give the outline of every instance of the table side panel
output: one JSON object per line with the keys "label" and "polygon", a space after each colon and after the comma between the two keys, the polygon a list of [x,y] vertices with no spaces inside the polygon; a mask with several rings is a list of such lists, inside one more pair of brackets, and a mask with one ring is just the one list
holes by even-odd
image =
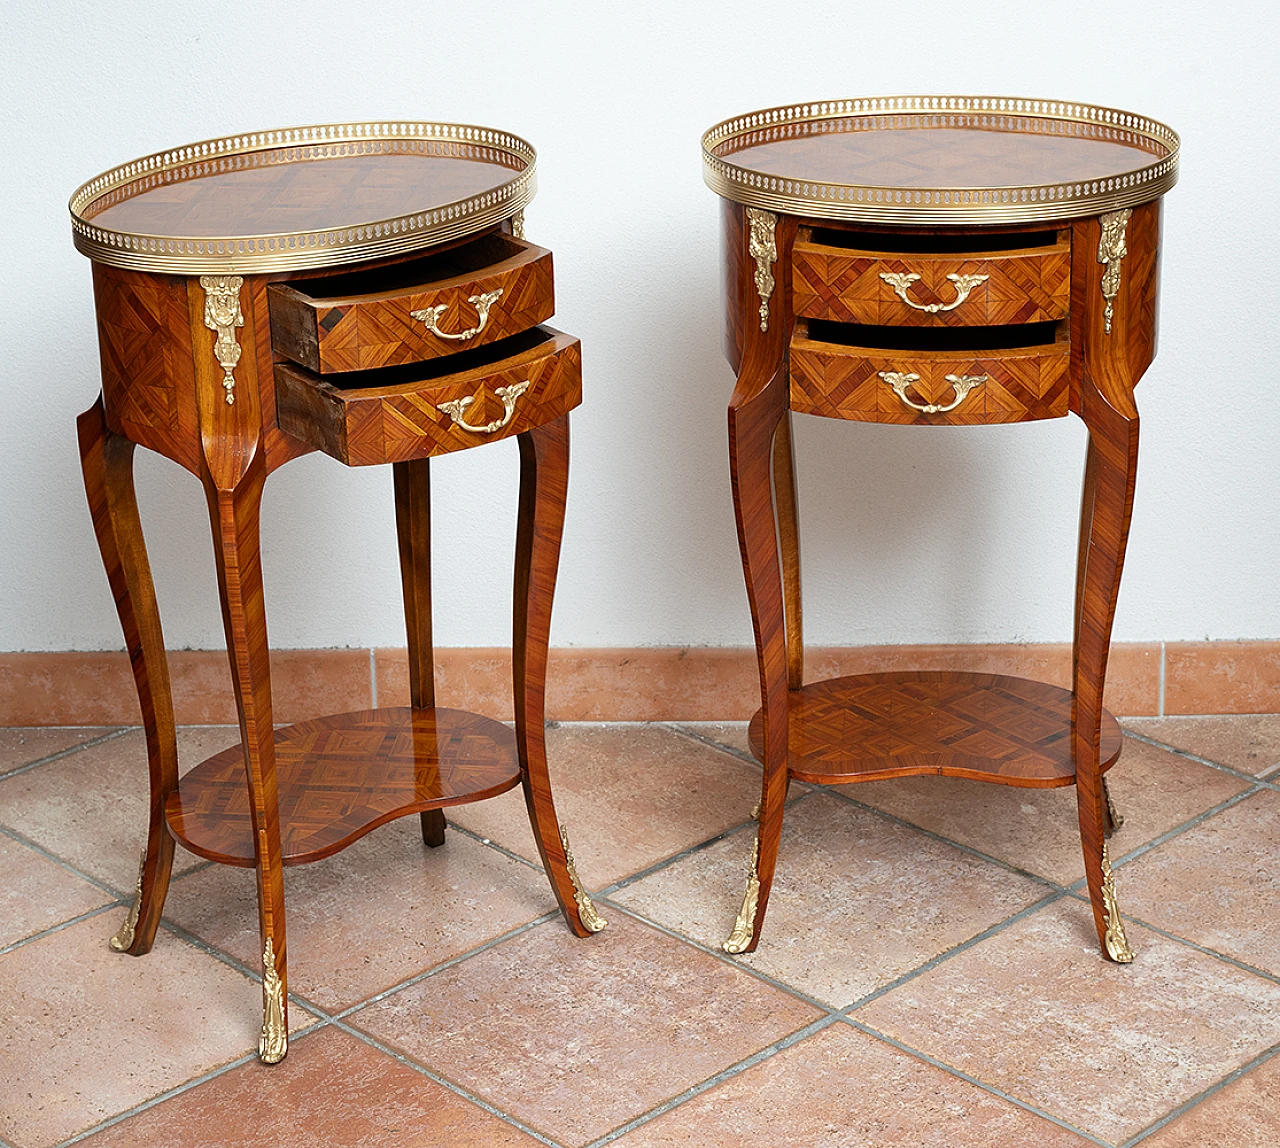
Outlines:
{"label": "table side panel", "polygon": [[93,277],[98,327],[103,394],[108,424],[113,431],[172,460],[196,474],[200,468],[200,449],[192,341],[187,298],[187,281],[184,277],[128,271],[93,263]]}
{"label": "table side panel", "polygon": [[750,278],[745,269],[745,243],[743,237],[745,222],[745,208],[729,200],[721,199],[721,246],[722,294],[725,308],[722,346],[726,358],[736,373],[740,368],[744,343],[747,308],[745,294]]}

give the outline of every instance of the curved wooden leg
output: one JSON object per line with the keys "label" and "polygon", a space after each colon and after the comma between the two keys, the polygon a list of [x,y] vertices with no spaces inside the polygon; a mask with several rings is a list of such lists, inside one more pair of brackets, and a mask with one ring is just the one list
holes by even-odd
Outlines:
{"label": "curved wooden leg", "polygon": [[569,427],[567,415],[518,436],[521,472],[514,583],[513,669],[516,727],[524,793],[535,840],[557,901],[570,929],[580,937],[602,930],[606,925],[577,876],[565,829],[558,823],[547,767],[545,741],[545,685],[550,623],[564,517],[569,458]]}
{"label": "curved wooden leg", "polygon": [[[431,530],[429,458],[393,463],[393,479],[408,649],[411,705],[416,709],[429,709],[435,707],[431,586]],[[424,844],[434,848],[445,844],[446,819],[442,810],[430,810],[419,814]]]}
{"label": "curved wooden leg", "polygon": [[171,874],[175,843],[164,822],[164,804],[178,782],[175,720],[161,625],[137,504],[133,476],[134,443],[108,430],[101,398],[78,418],[77,425],[84,481],[96,536],[124,634],[138,696],[146,739],[150,781],[150,804],[147,842],[142,854],[132,906],[124,923],[110,941],[111,949],[137,956],[150,951],[161,917]]}
{"label": "curved wooden leg", "polygon": [[773,447],[773,481],[780,541],[787,654],[788,687],[791,691],[801,689],[804,683],[803,660],[804,654],[800,570],[800,556],[797,494],[796,490],[792,415],[789,409],[778,424]]}
{"label": "curved wooden leg", "polygon": [[1131,516],[1136,477],[1139,431],[1138,414],[1129,402],[1110,403],[1095,391],[1086,391],[1082,412],[1090,435],[1082,519],[1077,606],[1073,737],[1079,818],[1087,881],[1098,938],[1104,953],[1115,962],[1126,963],[1133,959],[1119,912],[1106,841],[1115,826],[1099,765],[1103,694],[1108,653]]}
{"label": "curved wooden leg", "polygon": [[277,1064],[287,1053],[287,967],[282,856],[275,762],[268,646],[259,537],[260,503],[267,470],[259,451],[233,489],[220,489],[209,479],[206,484],[229,657],[239,713],[255,841],[264,975],[263,994],[263,1021],[258,1055],[264,1063]]}
{"label": "curved wooden leg", "polygon": [[[729,404],[729,456],[739,540],[757,650],[763,706],[764,767],[757,839],[753,849],[743,902],[733,929],[722,948],[731,953],[752,952],[758,944],[776,866],[787,789],[788,703],[788,645],[785,631],[783,587],[779,558],[779,536],[774,511],[771,470],[776,463],[775,437],[787,414],[787,374],[783,365],[759,391],[739,405]],[[790,455],[789,435],[785,452]]]}

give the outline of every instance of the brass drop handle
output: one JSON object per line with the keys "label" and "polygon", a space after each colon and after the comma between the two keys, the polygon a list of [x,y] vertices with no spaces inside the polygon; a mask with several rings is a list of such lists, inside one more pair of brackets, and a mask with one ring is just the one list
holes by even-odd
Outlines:
{"label": "brass drop handle", "polygon": [[912,301],[907,293],[910,288],[921,276],[916,273],[893,273],[881,272],[880,277],[893,287],[898,297],[911,308],[931,314],[950,311],[959,307],[969,296],[974,287],[988,279],[989,275],[970,275],[950,274],[945,277],[955,285],[957,296],[953,302],[945,305],[940,303],[920,304]]}
{"label": "brass drop handle", "polygon": [[881,371],[879,375],[893,390],[905,405],[916,411],[931,414],[940,414],[949,412],[957,408],[972,390],[990,379],[987,375],[969,376],[946,375],[945,379],[952,384],[956,397],[950,404],[944,406],[935,404],[919,404],[911,400],[906,393],[907,388],[920,380],[919,374]]}
{"label": "brass drop handle", "polygon": [[530,380],[508,386],[496,388],[494,393],[504,404],[504,416],[483,426],[472,425],[465,421],[464,413],[474,403],[474,397],[468,397],[439,404],[437,409],[450,416],[454,423],[461,428],[472,433],[481,434],[491,434],[508,426],[514,417],[516,401],[531,385]]}
{"label": "brass drop handle", "polygon": [[467,301],[475,306],[478,318],[477,325],[465,331],[454,333],[445,332],[439,328],[440,318],[448,308],[449,304],[442,304],[410,312],[411,317],[422,322],[429,331],[444,339],[460,341],[470,340],[483,331],[487,324],[491,307],[503,295],[503,289],[496,290],[469,297]]}

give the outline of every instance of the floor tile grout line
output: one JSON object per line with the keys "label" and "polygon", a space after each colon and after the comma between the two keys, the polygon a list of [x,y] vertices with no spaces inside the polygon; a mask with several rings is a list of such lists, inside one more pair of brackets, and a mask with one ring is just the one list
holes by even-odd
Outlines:
{"label": "floor tile grout line", "polygon": [[[752,828],[758,824],[755,819],[750,817],[744,821],[736,824],[711,837],[676,852],[643,869],[602,887],[597,892],[591,892],[591,896],[609,896],[705,850],[722,841],[726,840]],[[788,810],[813,795],[811,790],[787,801]]]}
{"label": "floor tile grout line", "polygon": [[[1124,912],[1125,919],[1131,923],[1151,931],[1170,940],[1234,967],[1241,971],[1280,985],[1280,974],[1255,966],[1155,924],[1146,919]],[[1089,904],[1086,892],[1068,892],[1071,898],[1083,904]]]}
{"label": "floor tile grout line", "polygon": [[205,870],[218,864],[219,863],[211,860],[200,859],[198,863],[189,868],[171,875],[170,881],[170,885]]}
{"label": "floor tile grout line", "polygon": [[835,1017],[842,1015],[840,1006],[833,1006],[817,999],[792,986],[773,977],[769,974],[735,959],[733,955],[725,953],[722,948],[710,946],[646,916],[620,902],[608,901],[608,907],[683,944],[714,958],[720,963],[743,973],[825,1014]]}
{"label": "floor tile grout line", "polygon": [[932,971],[947,961],[992,938],[1024,919],[1064,899],[1067,895],[1065,891],[1055,891],[988,927],[901,975],[893,981],[875,990],[840,1010],[842,1015],[846,1016],[901,987],[920,976]]}
{"label": "floor tile grout line", "polygon": [[508,1124],[531,1136],[549,1148],[566,1148],[563,1144],[542,1133],[505,1112],[474,1092],[442,1075],[423,1063],[399,1051],[370,1033],[336,1018],[331,1022],[333,1027],[362,1042],[431,1080]]}
{"label": "floor tile grout line", "polygon": [[536,928],[561,918],[559,910],[555,909],[541,915],[427,969],[422,970],[410,977],[340,1010],[330,1015],[330,1020],[336,1023],[371,1005],[378,1003],[417,984]]}
{"label": "floor tile grout line", "polygon": [[[70,746],[51,754],[0,773],[0,782],[26,772],[73,755],[87,749],[93,748],[142,728],[137,726],[122,726],[85,742]],[[46,728],[69,728],[67,727],[42,727]]]}
{"label": "floor tile grout line", "polygon": [[110,912],[120,907],[118,902],[113,901],[22,938],[5,946],[0,946],[0,957],[27,945],[38,942],[52,935],[97,916]]}
{"label": "floor tile grout line", "polygon": [[37,842],[19,831],[0,822],[0,835],[6,836],[31,849],[43,857],[104,892],[108,893],[118,903],[130,903],[133,895],[132,890],[127,893],[95,877],[42,846]]}
{"label": "floor tile grout line", "polygon": [[869,1037],[882,1041],[904,1053],[977,1087],[986,1092],[1082,1137],[1101,1148],[1115,1148],[1114,1143],[1103,1140],[1055,1115],[1015,1096],[960,1069],[896,1039],[853,1017],[845,1016],[843,1021]]}
{"label": "floor tile grout line", "polygon": [[940,843],[946,844],[972,856],[995,865],[1011,873],[1037,882],[1056,892],[1064,892],[1067,887],[1044,876],[1025,869],[976,848],[953,839],[859,800],[840,791],[841,787],[826,787],[839,799],[891,822],[920,833]]}
{"label": "floor tile grout line", "polygon": [[639,1127],[673,1110],[722,1083],[766,1061],[815,1034],[839,1022],[841,1018],[835,1014],[818,1018],[818,1019],[683,1091],[615,1128],[603,1136],[587,1144],[586,1148],[600,1148],[619,1139]]}
{"label": "floor tile grout line", "polygon": [[[240,973],[253,983],[261,985],[263,978],[262,972],[247,965],[237,958],[202,939],[166,917],[162,917],[161,927],[171,934]],[[295,1004],[324,1023],[330,1023],[333,1017],[320,1006],[291,989],[287,995],[291,1004]]]}
{"label": "floor tile grout line", "polygon": [[1192,1097],[1128,1140],[1121,1143],[1120,1148],[1132,1148],[1148,1138],[1209,1098],[1276,1056],[1280,1051],[1280,1043],[1278,1043],[1196,1095]]}
{"label": "floor tile grout line", "polygon": [[761,764],[751,753],[745,753],[737,748],[718,741],[693,729],[682,723],[676,722],[660,722],[661,726],[688,739],[718,751],[739,761],[752,765],[758,770],[762,768]]}
{"label": "floor tile grout line", "polygon": [[1255,784],[1261,780],[1260,775],[1253,774],[1180,748],[1124,726],[1124,735],[1142,743],[1170,752],[1180,757]]}
{"label": "floor tile grout line", "polygon": [[542,866],[498,843],[492,839],[484,837],[472,830],[454,822],[449,821],[447,825],[449,831],[461,834],[483,846],[493,849],[502,855],[527,867],[540,874],[544,873]]}
{"label": "floor tile grout line", "polygon": [[[1260,786],[1253,786],[1234,795],[1170,829],[1154,838],[1135,847],[1132,851],[1120,855],[1112,862],[1113,868],[1118,869],[1139,859],[1155,849],[1187,832],[1212,817],[1248,799],[1266,787]],[[1086,881],[1086,877],[1081,877],[1065,888],[1067,892],[1074,894],[1080,890]]]}
{"label": "floor tile grout line", "polygon": [[99,1123],[92,1126],[59,1143],[55,1148],[67,1148],[111,1127],[127,1120],[214,1079],[256,1058],[256,1052],[251,1051],[225,1064],[210,1070],[142,1102],[125,1111],[116,1114]]}

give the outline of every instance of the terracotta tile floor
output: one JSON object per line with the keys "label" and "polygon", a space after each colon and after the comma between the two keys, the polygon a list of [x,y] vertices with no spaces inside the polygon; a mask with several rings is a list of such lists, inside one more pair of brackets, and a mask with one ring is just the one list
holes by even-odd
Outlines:
{"label": "terracotta tile floor", "polygon": [[[565,726],[549,731],[551,766],[582,874],[610,928],[576,941],[554,914],[517,793],[457,811],[444,848],[425,850],[413,817],[382,828],[338,856],[287,874],[294,1031],[287,1061],[269,1070],[253,1055],[260,1015],[253,877],[182,854],[154,952],[136,961],[106,947],[128,904],[147,793],[142,739],[136,730],[0,730],[0,1148],[33,1148],[74,1143],[193,1148],[263,1143],[291,1146],[711,1146],[741,1141],[827,1148],[1069,1148],[1107,1146],[1274,1148],[1280,1139],[1280,717],[1135,719],[1111,789],[1127,820],[1111,847],[1136,963],[1120,968],[1099,957],[1082,895],[1072,792],[1013,790],[924,777],[833,791],[794,786],[770,913],[759,952],[735,960],[718,951],[741,897],[759,775],[735,724]],[[232,740],[234,730],[204,727],[181,732],[184,769]]]}

